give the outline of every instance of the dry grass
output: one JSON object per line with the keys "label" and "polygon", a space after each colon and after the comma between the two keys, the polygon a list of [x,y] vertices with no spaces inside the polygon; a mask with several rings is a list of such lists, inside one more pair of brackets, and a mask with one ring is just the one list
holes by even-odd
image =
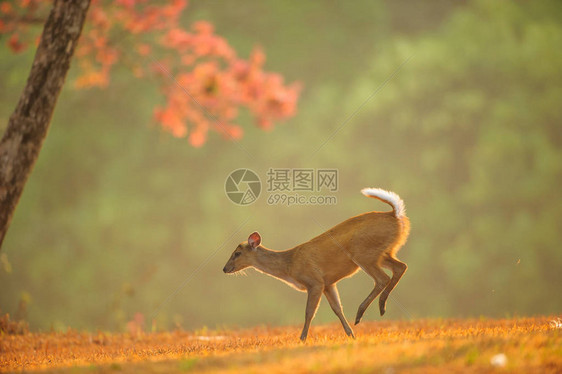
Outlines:
{"label": "dry grass", "polygon": [[[312,327],[307,344],[298,342],[299,331],[297,327],[275,328],[258,328],[234,331],[201,331],[197,333],[179,331],[138,335],[70,332],[15,335],[1,335],[0,340],[0,371],[20,371],[47,370],[51,372],[74,373],[122,372],[127,373],[214,372],[228,373],[315,372],[345,373],[350,372],[381,372],[385,373],[408,372],[486,372],[498,370],[502,372],[562,372],[562,328],[551,321],[558,321],[559,317],[541,317],[499,320],[434,320],[367,322],[356,327],[357,340],[348,340],[338,324]],[[491,364],[492,356],[503,353],[507,359],[504,367],[496,367]]]}

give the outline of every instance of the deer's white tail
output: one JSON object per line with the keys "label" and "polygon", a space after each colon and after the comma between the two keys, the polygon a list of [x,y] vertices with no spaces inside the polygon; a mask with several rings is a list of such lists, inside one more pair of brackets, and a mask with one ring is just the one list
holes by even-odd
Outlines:
{"label": "deer's white tail", "polygon": [[399,219],[405,216],[405,205],[403,201],[399,196],[399,195],[393,192],[384,190],[379,188],[365,188],[361,190],[362,194],[368,197],[372,197],[380,200],[392,206],[395,216]]}

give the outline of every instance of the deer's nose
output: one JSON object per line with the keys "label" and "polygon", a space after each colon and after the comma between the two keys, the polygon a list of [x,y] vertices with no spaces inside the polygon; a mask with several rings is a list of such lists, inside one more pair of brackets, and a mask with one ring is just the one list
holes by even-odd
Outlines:
{"label": "deer's nose", "polygon": [[226,273],[227,273],[226,266],[223,268],[223,272]]}

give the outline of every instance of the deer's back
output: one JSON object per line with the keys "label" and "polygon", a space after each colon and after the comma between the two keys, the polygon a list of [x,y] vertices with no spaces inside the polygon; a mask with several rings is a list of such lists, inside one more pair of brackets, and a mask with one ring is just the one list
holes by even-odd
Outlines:
{"label": "deer's back", "polygon": [[326,232],[295,248],[293,267],[296,272],[316,279],[321,278],[328,284],[334,283],[341,279],[353,275],[358,269],[358,265],[351,259],[369,257],[375,262],[385,253],[390,251],[400,241],[403,224],[390,212],[369,212],[351,218],[335,226]]}

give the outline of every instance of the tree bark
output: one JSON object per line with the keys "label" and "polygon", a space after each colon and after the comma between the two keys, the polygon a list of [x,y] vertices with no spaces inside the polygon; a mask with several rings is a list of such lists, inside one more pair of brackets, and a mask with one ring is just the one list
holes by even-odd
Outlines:
{"label": "tree bark", "polygon": [[46,136],[56,103],[66,77],[74,51],[81,33],[87,12],[90,4],[90,0],[55,0],[54,5],[46,21],[38,48],[36,52],[27,83],[15,110],[9,119],[8,125],[0,143],[0,249],[4,239],[15,209],[29,175],[34,165]]}

